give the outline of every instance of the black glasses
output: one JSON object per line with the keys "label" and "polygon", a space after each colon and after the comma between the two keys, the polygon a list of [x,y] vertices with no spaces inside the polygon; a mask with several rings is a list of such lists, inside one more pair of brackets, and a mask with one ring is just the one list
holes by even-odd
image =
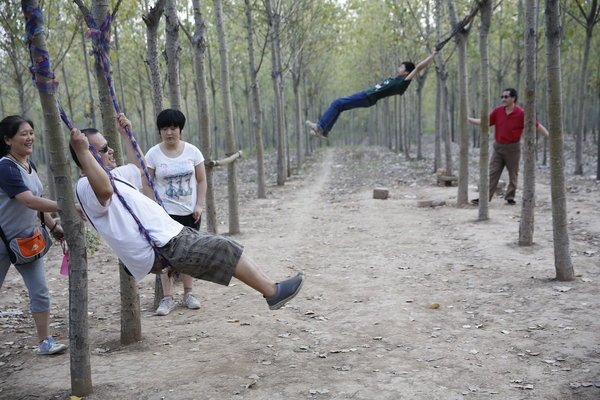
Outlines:
{"label": "black glasses", "polygon": [[508,98],[512,96],[506,95],[501,95],[503,96],[499,96],[503,99]]}
{"label": "black glasses", "polygon": [[99,148],[99,152],[103,153],[107,153],[109,151],[109,147],[107,142],[100,150]]}

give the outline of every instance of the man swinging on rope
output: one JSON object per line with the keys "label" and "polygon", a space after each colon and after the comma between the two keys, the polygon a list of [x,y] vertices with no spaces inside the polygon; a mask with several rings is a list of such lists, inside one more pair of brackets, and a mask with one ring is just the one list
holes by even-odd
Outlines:
{"label": "man swinging on rope", "polygon": [[[151,193],[141,171],[141,162],[137,157],[131,141],[127,139],[126,129],[131,127],[131,122],[121,113],[117,118],[120,133],[125,140],[128,159],[136,162],[117,167],[113,155],[113,151],[102,134],[94,129],[87,129],[83,133],[75,128],[71,130],[70,149],[73,158],[85,176],[76,183],[76,192],[81,208],[100,235],[105,240],[127,267],[132,276],[138,281],[149,273],[160,273],[164,267],[152,247],[140,232],[141,227],[146,229],[162,255],[175,270],[198,278],[227,286],[233,276],[262,294],[271,310],[278,309],[298,294],[304,281],[304,275],[302,271],[292,278],[275,284],[243,251],[243,246],[225,237],[195,230],[184,226],[172,219],[160,205],[139,191]],[[117,192],[113,188],[110,177],[91,152],[90,145],[99,150],[100,161],[110,170]],[[141,223],[139,228],[133,217],[132,212]],[[124,202],[117,198],[118,194],[124,198]]]}
{"label": "man swinging on rope", "polygon": [[438,50],[434,50],[428,57],[423,60],[415,67],[413,63],[408,61],[402,62],[398,68],[396,77],[391,77],[376,85],[363,91],[344,97],[334,100],[317,123],[307,120],[306,125],[310,128],[312,137],[327,138],[330,132],[337,120],[341,112],[356,108],[366,108],[375,105],[380,99],[395,95],[402,95],[408,87],[412,79],[432,61]]}

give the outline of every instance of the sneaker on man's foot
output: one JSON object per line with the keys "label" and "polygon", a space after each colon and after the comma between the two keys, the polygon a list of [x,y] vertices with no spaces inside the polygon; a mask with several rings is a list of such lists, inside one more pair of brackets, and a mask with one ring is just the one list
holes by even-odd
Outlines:
{"label": "sneaker on man's foot", "polygon": [[471,204],[474,205],[478,205],[479,203],[479,199],[473,199],[472,201],[471,199]]}
{"label": "sneaker on man's foot", "polygon": [[304,272],[300,271],[295,277],[278,283],[276,285],[276,294],[272,296],[268,297],[264,296],[271,310],[276,310],[284,306],[285,304],[296,296],[300,290],[303,284],[304,280]]}
{"label": "sneaker on man's foot", "polygon": [[311,136],[323,139],[326,139],[327,137],[324,132],[322,128],[317,124],[312,122],[308,119],[305,123],[309,128],[311,130],[310,133]]}
{"label": "sneaker on man's foot", "polygon": [[64,352],[67,348],[67,345],[56,342],[52,337],[53,336],[48,336],[43,342],[39,344],[38,351],[39,355],[50,355]]}
{"label": "sneaker on man's foot", "polygon": [[185,293],[183,298],[183,302],[186,307],[190,309],[198,309],[202,306],[201,305],[200,301],[190,292],[186,293]]}
{"label": "sneaker on man's foot", "polygon": [[513,199],[507,199],[506,201],[508,205],[516,205],[516,201]]}
{"label": "sneaker on man's foot", "polygon": [[169,314],[176,306],[176,304],[174,300],[170,297],[164,297],[159,304],[158,308],[156,310],[156,315],[163,316],[165,316]]}

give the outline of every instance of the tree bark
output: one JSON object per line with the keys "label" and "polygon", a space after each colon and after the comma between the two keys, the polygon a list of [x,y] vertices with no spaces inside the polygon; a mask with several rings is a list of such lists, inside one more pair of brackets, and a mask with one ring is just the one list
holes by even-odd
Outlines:
{"label": "tree bark", "polygon": [[548,106],[550,141],[550,157],[552,210],[553,236],[556,279],[563,281],[569,281],[574,279],[574,273],[571,260],[568,230],[566,191],[564,173],[563,148],[562,91],[561,82],[560,52],[561,36],[561,29],[559,9],[559,0],[546,0],[545,6],[546,26],[548,101]]}
{"label": "tree bark", "polygon": [[535,139],[536,131],[535,127],[536,115],[536,87],[537,55],[536,51],[537,39],[537,0],[526,0],[525,5],[525,72],[526,76],[525,89],[525,110],[523,140],[523,194],[521,214],[519,229],[519,246],[529,246],[533,245],[535,198]]}
{"label": "tree bark", "polygon": [[[468,184],[469,176],[468,172],[469,152],[469,135],[467,123],[468,113],[467,90],[467,48],[468,30],[464,29],[456,35],[456,39],[458,51],[459,98],[459,110],[460,152],[458,184],[457,202],[457,206],[463,206],[468,204]],[[458,20],[456,13],[455,0],[449,1],[451,22],[453,26],[457,26]],[[487,195],[487,193],[480,193],[480,198]]]}
{"label": "tree bark", "polygon": [[179,58],[181,51],[179,44],[179,25],[176,7],[176,0],[166,0],[165,8],[166,26],[166,32],[165,55],[167,67],[167,79],[169,86],[169,92],[170,108],[181,110],[181,97],[179,75]]}
{"label": "tree bark", "polygon": [[163,109],[162,99],[163,95],[161,79],[160,64],[158,56],[158,30],[160,19],[164,11],[165,0],[157,0],[155,6],[149,10],[151,11],[141,17],[146,25],[146,35],[147,45],[146,62],[150,70],[150,76],[152,92],[152,100],[154,116],[157,116]]}
{"label": "tree bark", "polygon": [[285,122],[285,103],[283,91],[283,84],[281,58],[281,52],[279,38],[280,33],[279,26],[279,22],[280,16],[278,10],[274,9],[272,0],[265,0],[265,5],[268,19],[271,53],[271,58],[272,70],[271,75],[274,93],[277,143],[277,185],[283,186],[287,178],[287,173],[286,168],[287,164],[285,143],[286,143],[287,130]]}
{"label": "tree bark", "polygon": [[489,71],[488,38],[491,24],[492,8],[491,0],[481,0],[480,13],[481,21],[479,35],[480,41],[479,45],[480,49],[480,122],[480,136],[479,183],[479,191],[478,220],[487,220],[489,216],[488,204],[489,200],[489,113],[490,94],[489,86]]}
{"label": "tree bark", "polygon": [[[198,111],[201,136],[201,151],[207,160],[212,160],[211,124],[210,117],[208,95],[208,88],[206,78],[205,53],[207,48],[206,35],[206,26],[202,12],[202,7],[201,0],[193,0],[195,27],[193,39],[195,74],[195,78],[198,90],[197,97],[197,107]],[[217,234],[216,204],[214,194],[213,173],[213,168],[206,168],[207,191],[206,197],[207,231]]]}
{"label": "tree bark", "polygon": [[264,166],[264,150],[262,126],[262,109],[260,100],[259,85],[257,77],[258,70],[256,66],[254,50],[254,33],[252,11],[250,4],[250,0],[245,0],[246,25],[249,59],[249,67],[252,103],[253,112],[252,127],[254,133],[255,141],[257,165],[257,197],[262,199],[266,198],[266,190]]}
{"label": "tree bark", "polygon": [[[222,4],[221,0],[213,0],[218,41],[219,43],[220,66],[222,99],[223,103],[224,127],[227,151],[228,154],[233,154],[236,150],[236,145],[234,132],[229,72],[229,67],[227,51],[227,43],[224,25]],[[236,162],[227,165],[228,173],[228,194],[229,216],[229,235],[240,233],[238,205],[237,176],[236,178]]]}
{"label": "tree bark", "polygon": [[[59,194],[57,200],[60,210],[61,223],[64,228],[65,236],[69,249],[69,321],[71,392],[77,396],[84,396],[92,393],[92,383],[89,344],[88,321],[87,262],[85,242],[84,226],[74,206],[75,202],[69,164],[66,156],[68,152],[61,125],[55,94],[51,93],[44,93],[40,91],[39,95],[44,117],[44,121],[49,139],[46,144],[49,148],[50,160],[49,165],[54,177],[54,183]],[[43,51],[47,51],[46,38],[44,34],[36,34],[33,38],[33,45]],[[38,0],[23,0],[22,4],[26,20],[30,9],[38,7]],[[36,77],[43,81],[49,80],[45,77],[40,76]],[[32,54],[34,63],[37,59],[37,54]]]}

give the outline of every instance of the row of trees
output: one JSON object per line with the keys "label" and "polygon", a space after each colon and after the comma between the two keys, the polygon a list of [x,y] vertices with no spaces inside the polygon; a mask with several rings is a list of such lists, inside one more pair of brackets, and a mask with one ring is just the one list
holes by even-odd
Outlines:
{"label": "row of trees", "polygon": [[[58,123],[57,97],[77,126],[99,126],[115,149],[117,161],[123,162],[114,122],[115,111],[103,69],[95,57],[89,57],[90,43],[84,38],[89,14],[99,27],[110,12],[115,16],[110,34],[113,83],[121,108],[133,119],[140,144],[145,150],[157,141],[154,117],[163,107],[181,108],[190,120],[184,138],[199,146],[209,161],[242,149],[257,157],[257,196],[265,197],[264,147],[277,150],[277,184],[283,185],[294,168],[299,168],[316,143],[308,141],[302,120],[319,115],[333,97],[358,91],[394,73],[395,67],[405,59],[420,59],[469,11],[471,0],[425,1],[414,4],[392,0],[338,2],[310,0],[185,1],[181,0],[131,1],[92,0],[89,10],[83,0],[45,0],[45,35],[36,35],[36,47],[49,49],[53,68],[61,83],[59,95],[41,93],[39,102],[27,68],[32,62],[24,37],[25,23],[17,0],[9,0],[0,5],[0,62],[6,77],[0,83],[0,112],[4,115],[19,113],[43,120],[48,135],[43,135],[35,157],[48,161],[71,251],[71,345],[73,393],[83,395],[91,390],[87,336],[86,265],[82,229],[73,208],[69,164],[65,157],[65,136]],[[467,203],[469,146],[481,146],[481,186],[487,185],[487,130],[468,132],[466,114],[487,116],[490,106],[489,93],[498,93],[506,86],[525,87],[528,110],[550,117],[553,193],[555,232],[562,236],[555,238],[558,278],[572,279],[566,231],[562,161],[562,110],[566,116],[565,131],[575,134],[579,155],[584,142],[598,141],[598,114],[587,112],[599,108],[600,65],[591,32],[598,19],[597,0],[573,0],[563,3],[564,13],[559,13],[557,0],[546,0],[546,24],[539,23],[539,13],[532,0],[492,4],[490,0],[480,0],[479,52],[468,41],[473,24],[458,33],[456,43],[447,45],[435,65],[417,77],[408,94],[383,101],[375,108],[354,112],[341,120],[335,131],[349,144],[368,140],[407,154],[423,158],[422,134],[435,132],[434,168],[444,166],[450,174],[456,165],[452,142],[460,143],[458,205]],[[137,285],[122,271],[122,342],[141,340]],[[229,233],[239,233],[235,161],[228,164]],[[209,167],[207,209],[209,230],[216,231],[216,210]],[[535,101],[535,84],[548,88],[548,112]],[[566,94],[576,101],[562,101],[561,78],[579,89]],[[582,156],[575,159],[576,173],[583,172]],[[480,219],[487,218],[486,201],[481,201]],[[37,0],[22,0],[22,5],[37,7]],[[536,67],[535,61],[544,48],[547,54]],[[569,21],[584,24],[585,33]],[[531,132],[527,148],[534,149]],[[543,32],[548,38],[544,44],[539,38]],[[436,76],[435,89],[428,76]],[[570,56],[560,57],[560,48]]]}

